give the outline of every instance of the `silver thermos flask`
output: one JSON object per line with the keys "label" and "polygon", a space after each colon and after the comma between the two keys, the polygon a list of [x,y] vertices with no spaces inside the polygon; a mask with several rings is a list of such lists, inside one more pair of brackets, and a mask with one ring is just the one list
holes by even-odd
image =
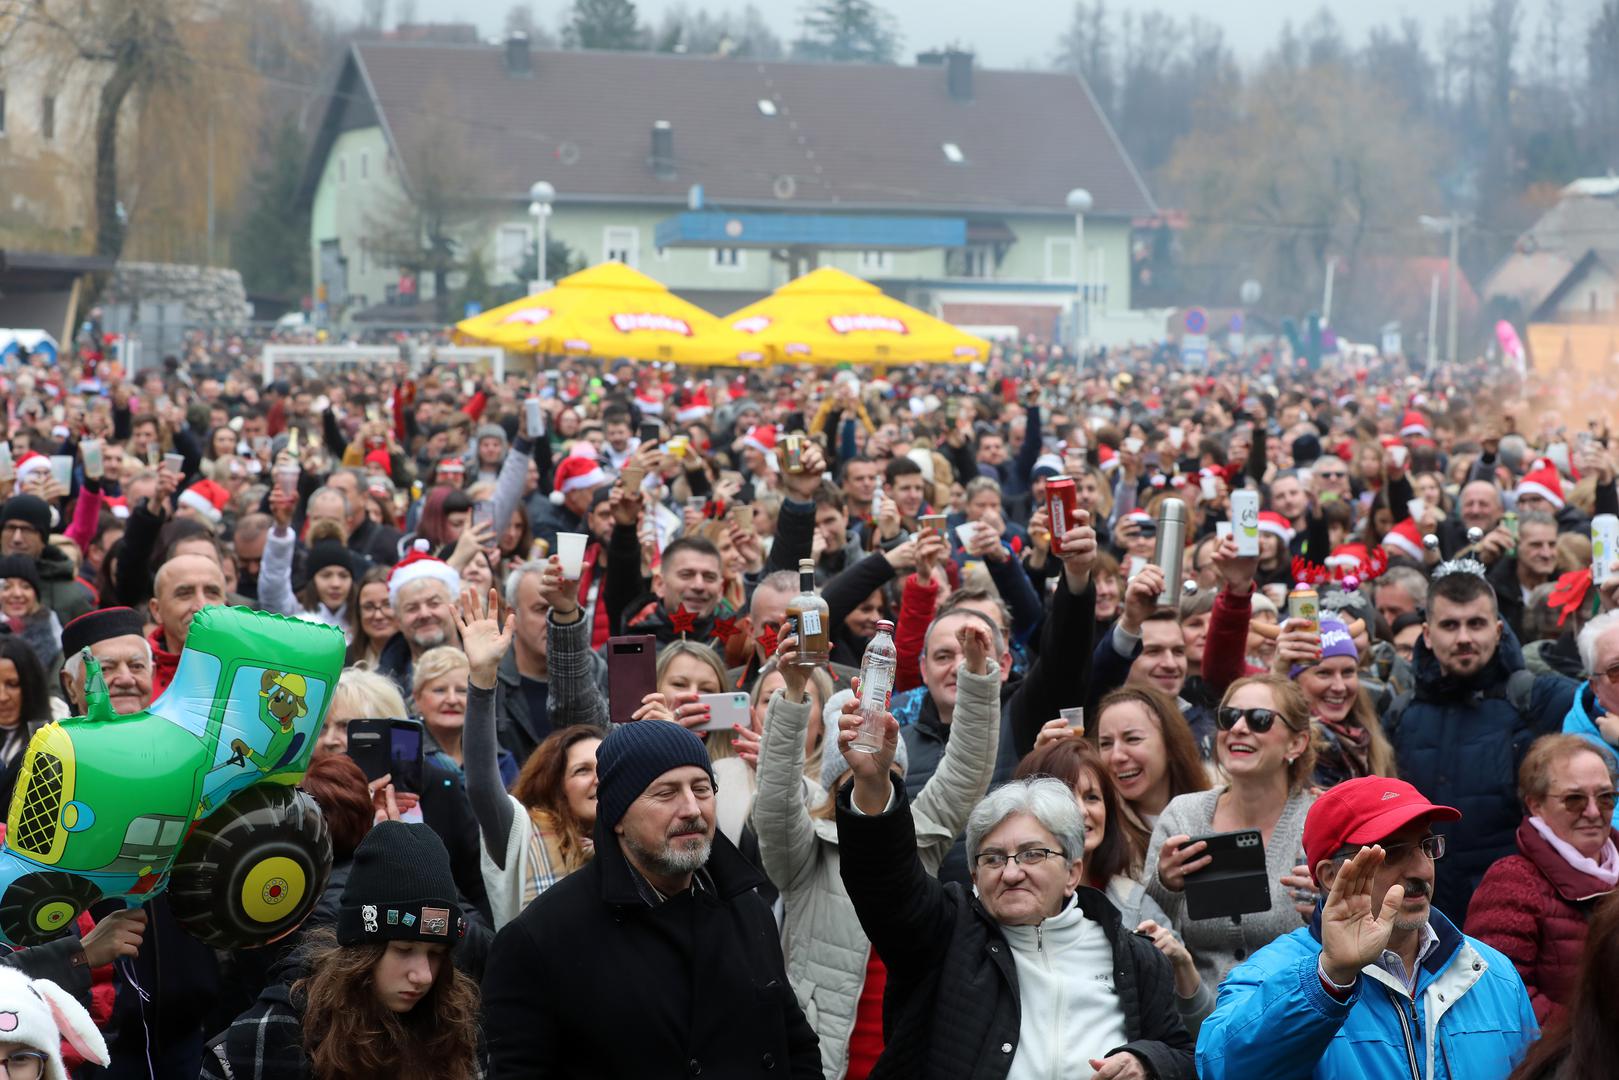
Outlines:
{"label": "silver thermos flask", "polygon": [[1157,607],[1178,607],[1181,599],[1184,553],[1188,516],[1186,504],[1181,499],[1172,497],[1162,500],[1159,511],[1154,563],[1164,574],[1165,588],[1157,600]]}

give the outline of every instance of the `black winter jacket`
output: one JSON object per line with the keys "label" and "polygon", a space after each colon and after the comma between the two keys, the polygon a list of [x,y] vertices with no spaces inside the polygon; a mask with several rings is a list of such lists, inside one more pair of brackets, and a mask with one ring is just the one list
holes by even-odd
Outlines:
{"label": "black winter jacket", "polygon": [[[871,1074],[872,1080],[1001,1080],[1009,1074],[1020,1036],[1020,1005],[1015,959],[1001,930],[968,889],[958,884],[942,885],[926,873],[917,855],[914,825],[903,787],[896,779],[894,805],[883,815],[863,816],[849,808],[851,784],[836,796],[841,876],[863,928],[887,968],[884,1014],[885,1050]],[[1101,892],[1081,887],[1077,898],[1085,917],[1101,924],[1112,947],[1115,984],[1129,1042],[1108,1052],[1132,1052],[1156,1080],[1195,1080],[1193,1043],[1176,1010],[1171,965],[1147,939],[1123,930],[1118,912]]]}
{"label": "black winter jacket", "polygon": [[706,1080],[748,1077],[819,1080],[822,1072],[818,1043],[787,980],[777,926],[768,907],[753,890],[766,880],[722,834],[715,834],[703,889],[688,889],[653,907],[644,900],[614,835],[598,830],[594,860],[551,887],[499,932],[483,982],[484,1032],[490,1048],[490,1076],[510,1080],[702,1077]]}
{"label": "black winter jacket", "polygon": [[1518,769],[1531,743],[1540,736],[1560,732],[1578,686],[1559,675],[1518,676],[1520,681],[1530,677],[1523,711],[1511,701],[1513,674],[1525,671],[1522,650],[1510,630],[1503,628],[1495,655],[1475,676],[1464,679],[1445,675],[1422,639],[1417,640],[1414,657],[1415,690],[1395,700],[1385,721],[1385,731],[1395,749],[1400,776],[1418,788],[1432,802],[1461,810],[1462,821],[1436,823],[1433,831],[1447,836],[1448,852],[1436,875],[1433,903],[1455,923],[1465,918],[1471,895],[1492,863],[1516,852],[1516,831],[1524,815],[1517,794]]}

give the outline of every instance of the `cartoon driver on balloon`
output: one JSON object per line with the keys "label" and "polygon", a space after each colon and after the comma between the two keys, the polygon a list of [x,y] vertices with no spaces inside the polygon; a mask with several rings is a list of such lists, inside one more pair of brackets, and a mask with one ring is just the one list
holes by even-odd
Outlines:
{"label": "cartoon driver on balloon", "polygon": [[235,761],[251,763],[262,774],[272,772],[297,756],[303,742],[303,735],[295,730],[295,722],[307,715],[307,685],[303,676],[267,670],[263,673],[259,695],[259,718],[270,731],[270,738],[263,752],[259,752],[238,737],[230,742]]}

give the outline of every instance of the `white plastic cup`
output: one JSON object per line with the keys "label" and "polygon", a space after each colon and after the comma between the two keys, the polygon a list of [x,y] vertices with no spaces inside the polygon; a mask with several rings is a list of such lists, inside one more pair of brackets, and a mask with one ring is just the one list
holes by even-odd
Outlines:
{"label": "white plastic cup", "polygon": [[182,471],[184,463],[184,455],[176,453],[167,453],[163,455],[163,467],[169,471],[178,473]]}
{"label": "white plastic cup", "polygon": [[585,534],[569,532],[558,532],[557,537],[557,545],[556,550],[564,576],[567,580],[576,581],[581,578],[585,551],[590,537]]}
{"label": "white plastic cup", "polygon": [[58,485],[66,491],[71,485],[74,458],[66,455],[51,455],[49,458],[50,468],[53,478]]}
{"label": "white plastic cup", "polygon": [[969,548],[976,537],[981,524],[976,522],[966,522],[956,527],[956,533],[958,541],[963,549]]}
{"label": "white plastic cup", "polygon": [[1059,709],[1060,718],[1064,720],[1070,729],[1081,732],[1085,730],[1083,707],[1071,707]]}

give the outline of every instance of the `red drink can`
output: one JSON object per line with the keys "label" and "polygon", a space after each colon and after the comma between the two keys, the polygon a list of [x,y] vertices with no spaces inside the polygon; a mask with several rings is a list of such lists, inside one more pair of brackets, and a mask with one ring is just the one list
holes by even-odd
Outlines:
{"label": "red drink can", "polygon": [[1055,554],[1062,554],[1062,535],[1076,525],[1078,518],[1077,491],[1074,479],[1067,477],[1049,477],[1046,482],[1046,505],[1051,533],[1051,551]]}

